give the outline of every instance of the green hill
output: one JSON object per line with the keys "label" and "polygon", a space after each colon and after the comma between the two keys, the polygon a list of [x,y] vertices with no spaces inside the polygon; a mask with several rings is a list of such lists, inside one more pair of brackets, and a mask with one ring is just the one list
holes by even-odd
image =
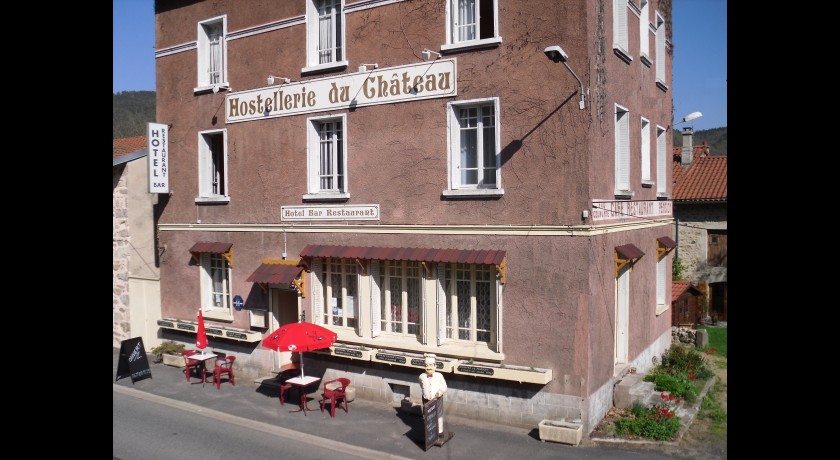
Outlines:
{"label": "green hill", "polygon": [[[705,141],[709,146],[711,156],[727,156],[727,127],[704,130],[695,131],[693,137],[693,145],[700,145]],[[677,132],[675,129],[673,136],[674,147],[682,147],[682,136],[681,131]]]}
{"label": "green hill", "polygon": [[153,91],[124,91],[113,94],[113,139],[141,136],[146,135],[147,123],[156,121],[156,93]]}

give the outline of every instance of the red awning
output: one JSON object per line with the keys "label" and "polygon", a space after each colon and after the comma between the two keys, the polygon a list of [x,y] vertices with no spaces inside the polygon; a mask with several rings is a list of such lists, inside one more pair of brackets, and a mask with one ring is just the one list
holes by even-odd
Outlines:
{"label": "red awning", "polygon": [[223,254],[229,252],[230,248],[232,247],[232,243],[214,242],[198,242],[188,251],[195,254],[200,253]]}
{"label": "red awning", "polygon": [[616,246],[615,249],[623,259],[633,260],[642,257],[645,253],[636,246],[632,244],[625,244],[627,245]]}
{"label": "red awning", "polygon": [[423,262],[431,262],[477,264],[488,264],[497,265],[502,264],[505,258],[505,251],[497,250],[472,250],[450,249],[366,247],[331,245],[307,245],[300,253],[301,258],[324,257],[375,260],[399,260]]}
{"label": "red awning", "polygon": [[674,240],[667,236],[662,236],[664,237],[657,238],[657,241],[663,245],[665,247],[671,249],[676,248],[677,244]]}
{"label": "red awning", "polygon": [[287,286],[300,275],[304,268],[296,265],[273,263],[262,263],[246,280],[246,282],[272,284]]}

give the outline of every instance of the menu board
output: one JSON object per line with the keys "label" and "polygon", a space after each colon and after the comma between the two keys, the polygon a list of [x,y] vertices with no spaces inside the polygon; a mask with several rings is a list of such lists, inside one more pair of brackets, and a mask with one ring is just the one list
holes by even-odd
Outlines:
{"label": "menu board", "polygon": [[147,356],[142,341],[142,337],[136,337],[131,339],[123,340],[121,343],[116,380],[130,376],[133,383],[139,380],[152,377]]}
{"label": "menu board", "polygon": [[431,400],[423,406],[424,431],[425,449],[426,450],[437,443],[440,435],[439,431],[438,420],[443,414],[443,396]]}

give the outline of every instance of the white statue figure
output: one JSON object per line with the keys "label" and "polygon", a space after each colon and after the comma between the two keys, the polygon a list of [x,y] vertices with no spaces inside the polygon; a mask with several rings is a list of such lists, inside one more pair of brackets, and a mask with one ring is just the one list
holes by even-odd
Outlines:
{"label": "white statue figure", "polygon": [[[419,378],[422,394],[422,401],[424,406],[432,399],[441,397],[447,390],[447,386],[444,378],[441,373],[436,372],[436,356],[433,354],[424,354],[425,358],[425,372],[420,374]],[[443,433],[443,418],[441,414],[438,420],[438,429],[439,433]]]}

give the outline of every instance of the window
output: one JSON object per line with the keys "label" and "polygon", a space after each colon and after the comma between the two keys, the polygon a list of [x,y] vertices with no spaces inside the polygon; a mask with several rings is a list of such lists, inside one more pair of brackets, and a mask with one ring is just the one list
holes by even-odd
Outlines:
{"label": "window", "polygon": [[443,46],[442,49],[450,49],[479,46],[500,43],[501,39],[498,35],[498,0],[449,0],[447,7],[447,46]]}
{"label": "window", "polygon": [[226,61],[226,16],[219,17],[198,23],[197,53],[198,59],[198,74],[197,87],[194,91],[206,90],[211,88],[228,87]]}
{"label": "window", "polygon": [[642,185],[650,187],[653,183],[651,179],[651,164],[650,155],[651,151],[650,144],[650,135],[651,133],[649,121],[645,118],[641,118],[641,130],[640,134],[641,146],[641,153],[640,157],[641,165],[641,179]]}
{"label": "window", "polygon": [[664,20],[661,15],[657,12],[655,16],[656,22],[655,44],[656,62],[656,79],[657,83],[667,87],[665,70],[666,70],[665,38],[665,33]]}
{"label": "window", "polygon": [[344,15],[343,0],[307,0],[307,67],[302,70],[305,72],[346,67],[347,63],[344,59],[345,52],[344,47],[344,26],[345,20]]}
{"label": "window", "polygon": [[668,150],[666,146],[666,132],[665,128],[657,125],[656,130],[656,171],[657,197],[667,197],[667,174]]}
{"label": "window", "polygon": [[629,137],[629,110],[616,104],[615,112],[615,196],[628,197],[632,196],[630,189],[630,160]]}
{"label": "window", "polygon": [[666,275],[667,273],[667,254],[663,254],[657,262],[656,271],[656,307],[655,311],[657,316],[669,308],[666,300],[666,283],[670,281]]}
{"label": "window", "polygon": [[613,33],[614,37],[613,44],[614,49],[620,51],[622,55],[629,58],[628,31],[628,18],[627,14],[628,8],[628,0],[613,0]]}
{"label": "window", "polygon": [[450,135],[449,150],[450,172],[448,191],[444,191],[444,195],[471,194],[502,194],[500,186],[500,168],[499,151],[498,98],[490,99],[448,104]]}
{"label": "window", "polygon": [[310,118],[308,125],[308,152],[309,157],[308,166],[308,195],[304,196],[305,199],[345,199],[349,198],[347,185],[345,139],[344,126],[346,126],[346,114],[338,117]]}
{"label": "window", "polygon": [[209,312],[218,311],[230,313],[231,304],[230,300],[230,289],[231,269],[228,261],[222,254],[206,253],[200,254],[201,276],[201,285],[202,309]]}
{"label": "window", "polygon": [[422,304],[422,291],[423,271],[419,262],[409,261],[373,261],[374,264],[378,264],[378,284],[380,295],[379,327],[382,332],[387,332],[420,337],[422,326],[423,311]]}
{"label": "window", "polygon": [[496,322],[497,310],[495,266],[486,265],[459,264],[444,264],[443,271],[442,287],[445,298],[445,324],[446,338],[464,341],[490,343],[494,341],[496,335],[494,326]]}
{"label": "window", "polygon": [[330,258],[323,261],[323,273],[321,277],[323,286],[323,298],[328,300],[324,305],[324,324],[352,328],[358,327],[358,313],[359,307],[357,266],[355,261],[351,259],[334,259]]}
{"label": "window", "polygon": [[712,267],[727,267],[727,230],[708,230],[707,233],[708,246],[707,257],[707,264]]}
{"label": "window", "polygon": [[648,0],[640,0],[640,58],[649,59],[649,4]]}
{"label": "window", "polygon": [[199,197],[196,201],[229,201],[227,181],[226,129],[213,131],[200,132],[198,140],[199,144],[198,152],[199,156]]}

